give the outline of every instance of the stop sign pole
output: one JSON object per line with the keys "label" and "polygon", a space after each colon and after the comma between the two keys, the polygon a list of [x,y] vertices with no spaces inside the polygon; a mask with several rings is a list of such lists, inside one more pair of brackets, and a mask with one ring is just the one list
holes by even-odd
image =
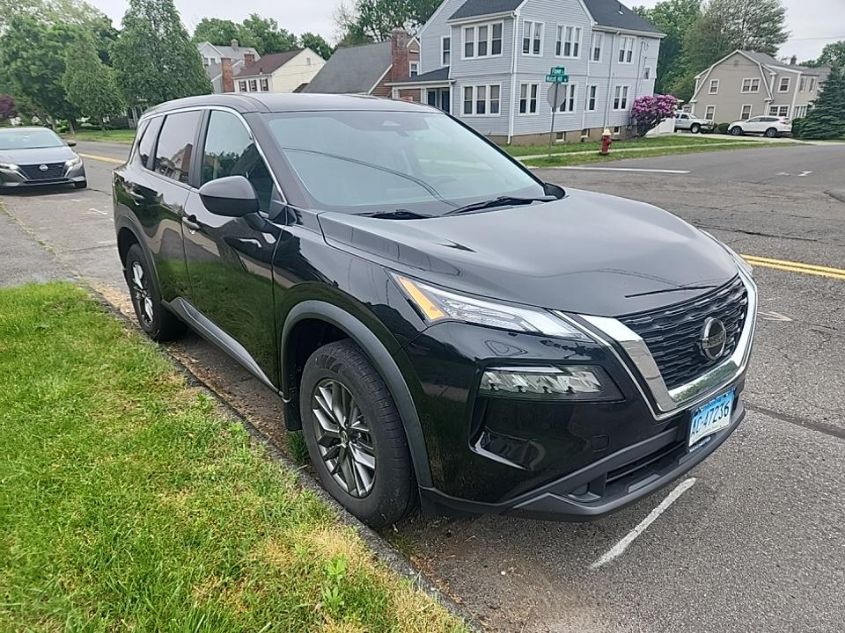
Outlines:
{"label": "stop sign pole", "polygon": [[[554,139],[554,128],[556,112],[561,104],[559,89],[560,85],[568,82],[569,78],[563,66],[556,66],[551,68],[549,74],[545,77],[546,82],[553,84],[547,95],[547,100],[552,108],[551,113],[551,125],[549,135],[549,149],[548,147],[549,158],[551,158]],[[563,96],[565,100],[565,91]]]}

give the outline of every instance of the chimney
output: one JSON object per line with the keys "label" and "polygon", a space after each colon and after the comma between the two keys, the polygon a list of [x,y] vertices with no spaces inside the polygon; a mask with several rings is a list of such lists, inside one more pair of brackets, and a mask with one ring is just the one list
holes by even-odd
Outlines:
{"label": "chimney", "polygon": [[254,53],[248,52],[250,53],[244,53],[243,56],[243,60],[245,65],[247,65],[251,64],[255,62],[255,57]]}
{"label": "chimney", "polygon": [[236,39],[232,39],[230,42],[230,44],[231,48],[236,49],[238,48],[239,44],[238,40]]}
{"label": "chimney", "polygon": [[790,65],[794,65],[793,66],[797,64],[797,57],[798,56],[794,55],[790,58]]}
{"label": "chimney", "polygon": [[409,65],[410,61],[408,44],[409,44],[410,37],[407,31],[400,28],[396,28],[391,33],[390,41],[392,66],[390,74],[390,80],[393,81],[408,79],[410,75],[410,70]]}
{"label": "chimney", "polygon": [[232,60],[229,58],[221,58],[221,84],[223,93],[232,93],[235,91],[234,84],[232,64]]}

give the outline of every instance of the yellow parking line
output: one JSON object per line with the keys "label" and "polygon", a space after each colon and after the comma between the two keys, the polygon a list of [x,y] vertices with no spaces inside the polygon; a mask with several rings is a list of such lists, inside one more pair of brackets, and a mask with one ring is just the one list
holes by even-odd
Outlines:
{"label": "yellow parking line", "polygon": [[126,160],[122,160],[104,156],[97,155],[93,154],[79,153],[81,157],[104,162],[116,164],[123,164]]}
{"label": "yellow parking line", "polygon": [[742,257],[752,265],[786,271],[806,274],[840,280],[845,280],[845,269],[841,269],[798,262],[760,257],[751,255],[742,255]]}

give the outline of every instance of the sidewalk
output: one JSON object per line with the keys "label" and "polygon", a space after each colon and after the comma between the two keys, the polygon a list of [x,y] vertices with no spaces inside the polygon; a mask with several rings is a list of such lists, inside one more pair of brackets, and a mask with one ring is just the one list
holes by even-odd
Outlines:
{"label": "sidewalk", "polygon": [[0,287],[5,287],[33,283],[43,283],[56,280],[67,280],[73,278],[59,264],[53,254],[41,246],[16,222],[9,216],[0,200]]}

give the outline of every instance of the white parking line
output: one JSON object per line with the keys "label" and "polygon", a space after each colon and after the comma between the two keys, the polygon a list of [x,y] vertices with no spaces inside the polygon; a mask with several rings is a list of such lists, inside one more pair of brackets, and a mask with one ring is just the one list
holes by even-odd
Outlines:
{"label": "white parking line", "polygon": [[696,478],[692,477],[685,480],[673,489],[665,499],[641,522],[612,548],[600,558],[590,565],[590,569],[597,569],[610,562],[622,554],[633,541],[643,532],[667,509],[687,490],[693,486],[696,482]]}
{"label": "white parking line", "polygon": [[97,213],[97,214],[105,216],[108,215],[108,212],[97,209],[93,207],[91,207],[90,209],[89,207],[89,212]]}
{"label": "white parking line", "polygon": [[545,169],[566,170],[589,171],[633,172],[651,173],[672,174],[677,174],[682,175],[692,173],[688,170],[655,169],[641,168],[588,167],[582,166],[551,166],[549,167],[532,167],[532,169]]}

